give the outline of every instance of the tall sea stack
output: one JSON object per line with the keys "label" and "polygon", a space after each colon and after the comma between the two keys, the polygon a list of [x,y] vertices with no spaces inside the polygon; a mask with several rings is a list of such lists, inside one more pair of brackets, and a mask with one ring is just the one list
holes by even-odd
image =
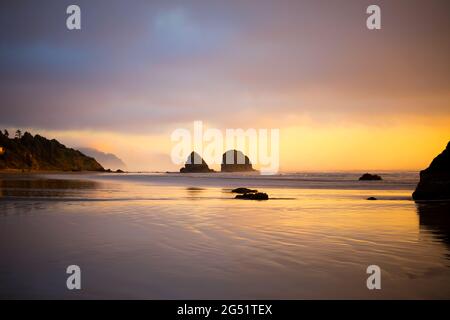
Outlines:
{"label": "tall sea stack", "polygon": [[233,150],[229,150],[223,154],[222,158],[221,171],[224,172],[240,172],[255,171],[253,168],[251,163],[248,157],[244,155],[241,151]]}
{"label": "tall sea stack", "polygon": [[199,154],[193,151],[188,157],[184,167],[180,169],[181,174],[182,173],[205,173],[212,172],[215,170],[210,169],[206,163]]}

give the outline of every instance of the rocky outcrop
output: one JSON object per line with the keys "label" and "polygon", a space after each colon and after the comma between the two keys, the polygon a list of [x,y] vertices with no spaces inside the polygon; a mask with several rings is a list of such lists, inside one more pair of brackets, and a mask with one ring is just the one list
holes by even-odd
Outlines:
{"label": "rocky outcrop", "polygon": [[205,173],[212,172],[215,170],[209,169],[209,168],[205,161],[203,160],[199,154],[193,151],[190,155],[189,155],[184,167],[180,169],[181,174],[182,173]]}
{"label": "rocky outcrop", "polygon": [[374,174],[366,173],[359,178],[360,181],[377,181],[382,180],[382,177],[378,175]]}
{"label": "rocky outcrop", "polygon": [[233,189],[232,190],[231,192],[234,193],[244,194],[249,193],[254,193],[258,192],[258,190],[245,188],[246,187],[241,187]]}
{"label": "rocky outcrop", "polygon": [[420,180],[412,196],[414,200],[450,200],[450,141],[447,145],[446,149],[433,160],[428,168],[420,172]]}
{"label": "rocky outcrop", "polygon": [[54,139],[49,140],[39,135],[34,136],[27,132],[22,136],[11,139],[6,134],[0,134],[0,144],[5,150],[4,154],[0,155],[0,170],[16,170],[49,171],[104,171],[104,168],[93,158],[87,156],[77,150],[68,148]]}
{"label": "rocky outcrop", "polygon": [[239,199],[256,200],[268,200],[269,198],[268,194],[260,192],[257,192],[253,193],[247,193],[236,195],[235,199]]}
{"label": "rocky outcrop", "polygon": [[241,151],[233,150],[229,150],[223,154],[222,158],[221,171],[224,172],[242,172],[255,171],[253,168],[251,163],[248,157],[244,155]]}

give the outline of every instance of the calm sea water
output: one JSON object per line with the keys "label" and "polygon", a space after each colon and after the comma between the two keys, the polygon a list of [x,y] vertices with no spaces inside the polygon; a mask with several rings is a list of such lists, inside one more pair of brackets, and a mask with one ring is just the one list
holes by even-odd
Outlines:
{"label": "calm sea water", "polygon": [[[393,298],[450,298],[450,205],[445,203],[416,203],[410,198],[418,179],[418,172],[382,173],[385,181],[357,182],[360,173],[302,173],[271,176],[221,174],[191,175],[169,174],[128,174],[0,175],[0,298],[65,298],[215,299],[262,299],[357,298],[370,299]],[[272,199],[262,202],[233,199],[230,188],[243,186],[256,188],[269,194]],[[73,264],[81,266],[82,288],[79,292],[66,290],[66,267]],[[381,269],[382,290],[368,290],[366,286],[366,267],[377,264]],[[365,200],[370,196],[378,197],[377,201]]]}

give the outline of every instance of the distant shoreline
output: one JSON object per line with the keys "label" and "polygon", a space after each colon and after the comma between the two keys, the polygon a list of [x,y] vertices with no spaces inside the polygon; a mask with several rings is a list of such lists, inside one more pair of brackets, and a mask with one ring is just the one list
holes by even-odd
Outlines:
{"label": "distant shoreline", "polygon": [[72,171],[52,170],[31,170],[11,169],[0,169],[0,174],[15,174],[19,175],[32,174],[87,174],[100,173],[98,174],[104,173],[108,173],[110,172],[94,171]]}
{"label": "distant shoreline", "polygon": [[[29,173],[38,174],[96,174],[94,173],[103,174],[107,173],[128,174],[180,174],[180,171],[125,171],[122,173],[118,173],[114,171],[91,171],[87,170],[77,171],[52,170],[48,170],[10,169],[0,169],[0,174],[4,173],[21,174],[31,174]],[[354,173],[356,174],[363,173],[364,170],[326,170],[322,171],[318,170],[312,171],[283,171],[274,175],[293,175],[298,174],[337,173],[347,174],[350,173]],[[419,173],[420,169],[413,170],[409,169],[401,170],[370,170],[368,171],[378,172],[382,174],[385,173]],[[209,173],[217,173],[224,174],[224,172],[217,171]],[[240,172],[234,172],[234,174],[238,173]],[[188,176],[189,174],[183,174]],[[233,172],[229,173],[233,174]]]}

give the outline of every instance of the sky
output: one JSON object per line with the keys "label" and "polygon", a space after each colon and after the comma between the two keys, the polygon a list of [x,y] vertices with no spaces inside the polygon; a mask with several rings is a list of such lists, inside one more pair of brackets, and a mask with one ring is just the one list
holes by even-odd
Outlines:
{"label": "sky", "polygon": [[[280,171],[384,170],[416,170],[425,168],[450,140],[450,2],[445,0],[416,1],[412,0],[380,1],[371,0],[245,1],[98,1],[17,1],[0,2],[0,128],[19,129],[57,139],[71,147],[91,147],[116,154],[133,170],[177,170],[180,166],[171,162],[170,154],[174,145],[170,135],[177,127],[192,130],[194,121],[201,121],[210,128],[280,129]],[[81,30],[69,31],[66,27],[66,7],[75,3],[81,7]],[[381,7],[382,30],[368,30],[366,8],[373,3]]]}

